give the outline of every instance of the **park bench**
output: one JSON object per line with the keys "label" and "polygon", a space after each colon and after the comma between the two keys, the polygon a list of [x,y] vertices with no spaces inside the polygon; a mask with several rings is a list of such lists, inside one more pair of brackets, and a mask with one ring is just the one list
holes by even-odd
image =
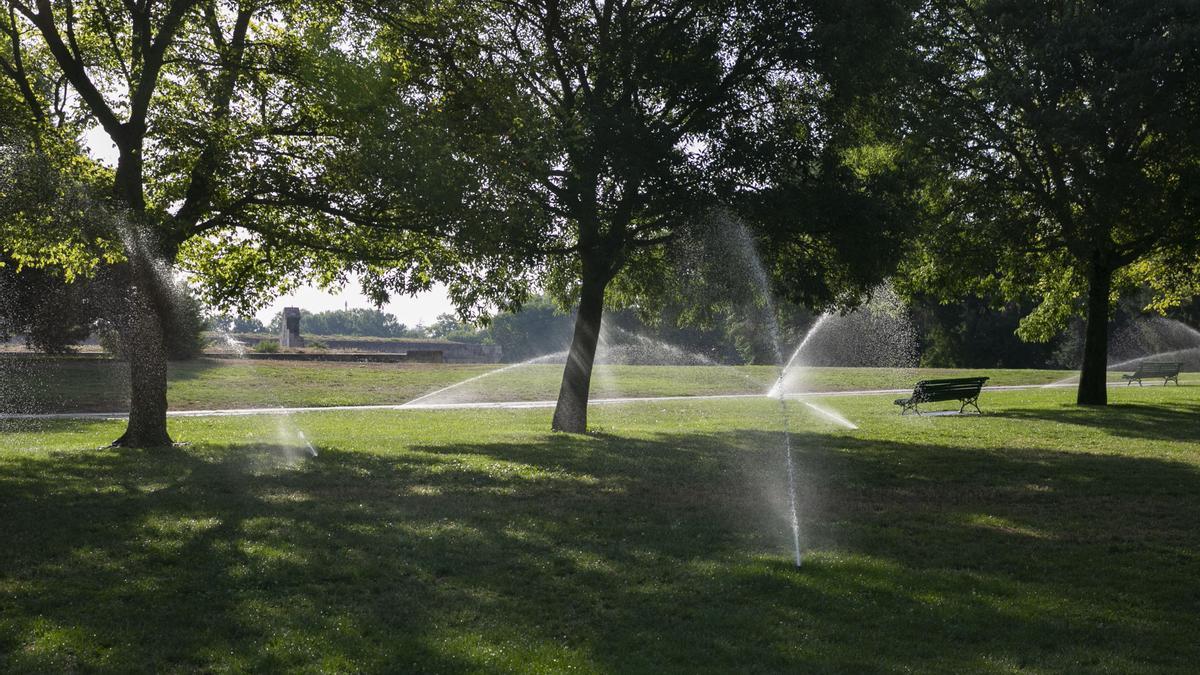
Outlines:
{"label": "park bench", "polygon": [[1144,362],[1138,366],[1134,373],[1121,375],[1127,382],[1127,386],[1136,381],[1141,387],[1143,378],[1153,379],[1164,378],[1164,386],[1173,379],[1179,386],[1179,375],[1182,364],[1177,362]]}
{"label": "park bench", "polygon": [[922,380],[917,383],[910,397],[895,400],[895,404],[902,406],[902,415],[910,411],[921,414],[918,404],[943,401],[957,401],[961,403],[959,413],[963,412],[968,405],[972,406],[981,414],[977,402],[983,385],[990,378],[984,377],[973,377],[969,378],[957,378]]}

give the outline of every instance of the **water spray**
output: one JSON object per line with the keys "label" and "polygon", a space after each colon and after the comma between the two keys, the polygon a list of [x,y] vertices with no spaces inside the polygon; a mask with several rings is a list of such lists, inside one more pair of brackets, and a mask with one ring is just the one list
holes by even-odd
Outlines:
{"label": "water spray", "polygon": [[770,293],[770,283],[750,235],[744,226],[735,220],[731,220],[731,232],[754,282],[763,300],[763,315],[770,330],[776,363],[780,364],[780,373],[775,385],[766,395],[779,400],[783,428],[786,475],[789,498],[789,519],[792,530],[794,561],[797,568],[802,566],[803,557],[801,549],[795,462],[793,456],[787,402],[783,394],[783,381],[793,358],[784,363],[780,343],[780,335],[775,306]]}
{"label": "water spray", "polygon": [[536,357],[517,363],[506,365],[468,378],[441,388],[413,399],[401,405],[400,407],[416,406],[430,399],[436,398],[445,393],[476,381],[522,367],[536,364],[543,361],[553,361],[567,356],[568,351],[562,351]]}
{"label": "water spray", "polygon": [[795,567],[802,567],[802,555],[800,543],[800,528],[799,524],[796,485],[795,465],[792,452],[788,410],[786,401],[781,395],[779,399],[784,433],[784,449],[786,460],[786,467],[789,496],[789,514],[793,537]]}
{"label": "water spray", "polygon": [[811,402],[805,402],[806,406],[821,415],[848,429],[855,430],[859,427],[834,411],[828,409]]}
{"label": "water spray", "polygon": [[299,438],[304,444],[311,455],[314,458],[318,456],[317,451],[311,442],[307,438],[303,431],[297,429],[297,434]]}
{"label": "water spray", "polygon": [[785,380],[793,365],[805,348],[822,327],[833,315],[829,313],[823,313],[816,320],[787,361],[782,365],[779,377],[774,385],[767,395],[774,398],[782,398],[785,385]]}

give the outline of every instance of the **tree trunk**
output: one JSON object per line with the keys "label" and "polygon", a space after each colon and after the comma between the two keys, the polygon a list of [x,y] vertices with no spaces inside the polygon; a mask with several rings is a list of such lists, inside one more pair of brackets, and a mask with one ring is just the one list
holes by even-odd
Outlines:
{"label": "tree trunk", "polygon": [[113,195],[116,200],[128,208],[132,217],[140,219],[144,217],[146,210],[144,191],[143,162],[142,155],[143,150],[140,137],[132,139],[123,139],[118,142],[120,153],[114,177]]}
{"label": "tree trunk", "polygon": [[161,243],[145,225],[146,209],[143,187],[141,134],[136,134],[122,150],[114,181],[114,197],[128,209],[126,228],[122,233],[129,262],[131,287],[127,296],[127,313],[121,338],[130,373],[130,414],[126,430],[113,446],[147,448],[170,446],[172,442],[167,430],[167,354],[165,342],[167,324],[172,314],[169,288],[164,287],[168,280],[159,277],[156,265],[163,262]]}
{"label": "tree trunk", "polygon": [[1112,270],[1099,259],[1093,260],[1090,275],[1087,303],[1084,352],[1077,396],[1077,405],[1107,405],[1107,381],[1108,335]]}
{"label": "tree trunk", "polygon": [[579,307],[571,346],[565,367],[552,425],[552,430],[573,433],[584,433],[587,428],[587,409],[592,371],[601,325],[607,279],[600,275],[588,273],[585,265]]}
{"label": "tree trunk", "polygon": [[171,446],[172,442],[167,430],[167,352],[165,344],[165,331],[170,312],[161,299],[168,295],[158,288],[153,269],[146,269],[146,262],[133,265],[135,269],[133,276],[136,286],[130,291],[128,315],[122,340],[130,375],[130,412],[126,432],[112,444],[123,447],[150,448]]}

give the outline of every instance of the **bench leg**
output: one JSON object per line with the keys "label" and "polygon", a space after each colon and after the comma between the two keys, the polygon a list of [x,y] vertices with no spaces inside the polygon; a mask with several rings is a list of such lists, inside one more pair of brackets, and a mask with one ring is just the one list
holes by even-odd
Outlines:
{"label": "bench leg", "polygon": [[977,397],[969,399],[962,400],[962,404],[960,407],[960,414],[964,413],[965,409],[968,405],[974,407],[979,415],[983,414],[977,404]]}

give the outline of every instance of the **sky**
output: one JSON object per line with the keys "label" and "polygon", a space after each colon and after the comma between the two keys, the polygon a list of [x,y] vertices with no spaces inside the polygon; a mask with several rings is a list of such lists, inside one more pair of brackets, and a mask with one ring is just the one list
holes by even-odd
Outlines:
{"label": "sky", "polygon": [[[266,323],[285,306],[294,306],[312,312],[351,308],[374,308],[373,304],[361,293],[356,283],[350,283],[341,293],[331,294],[310,286],[301,287],[296,292],[283,297],[256,312],[255,317]],[[395,297],[381,310],[394,314],[399,322],[411,327],[432,324],[440,314],[455,312],[443,285],[437,285],[428,292],[411,297]],[[115,147],[102,129],[97,125],[84,134],[83,141],[92,157],[110,167],[115,166],[117,156]]]}
{"label": "sky", "polygon": [[[312,287],[301,288],[297,292],[281,298],[257,312],[255,316],[265,324],[284,307],[295,306],[313,313],[348,308],[374,308],[373,304],[362,294],[356,285],[350,284],[339,294],[333,295]],[[410,327],[433,324],[439,314],[455,313],[444,286],[436,285],[430,291],[412,297],[404,296],[395,297],[381,309],[396,316],[398,321]]]}

